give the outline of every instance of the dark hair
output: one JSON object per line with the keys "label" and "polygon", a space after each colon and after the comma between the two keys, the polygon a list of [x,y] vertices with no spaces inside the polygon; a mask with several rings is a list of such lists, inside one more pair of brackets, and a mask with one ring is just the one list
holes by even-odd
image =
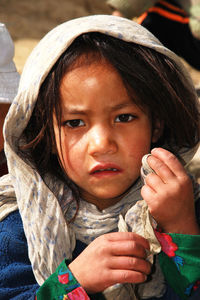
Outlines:
{"label": "dark hair", "polygon": [[20,151],[22,155],[29,155],[28,157],[34,164],[36,168],[42,175],[48,172],[52,173],[68,182],[74,191],[73,185],[62,170],[57,158],[53,125],[53,120],[52,115],[55,110],[59,126],[61,117],[60,98],[60,94],[59,89],[61,80],[64,74],[77,63],[77,58],[83,57],[79,63],[89,64],[95,60],[107,59],[119,73],[128,91],[134,102],[142,108],[148,108],[154,124],[154,120],[159,119],[164,125],[163,133],[156,146],[162,146],[164,143],[168,145],[168,149],[175,153],[174,144],[176,144],[176,151],[183,147],[194,147],[199,140],[200,135],[199,130],[199,114],[197,106],[197,99],[194,93],[188,86],[184,76],[174,61],[164,55],[146,47],[132,43],[126,42],[110,36],[94,32],[83,34],[78,37],[71,45],[61,56],[52,69],[44,81],[40,89],[36,105],[30,120],[23,134],[26,140],[26,144]]}

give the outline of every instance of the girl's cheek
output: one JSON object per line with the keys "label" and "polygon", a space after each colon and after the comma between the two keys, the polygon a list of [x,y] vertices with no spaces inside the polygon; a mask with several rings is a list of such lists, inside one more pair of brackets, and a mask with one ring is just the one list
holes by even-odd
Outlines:
{"label": "girl's cheek", "polygon": [[81,149],[77,143],[73,143],[71,140],[71,143],[64,143],[63,147],[62,147],[64,163],[65,167],[65,169],[68,173],[71,170],[77,169],[77,167],[78,165],[80,169],[81,153]]}

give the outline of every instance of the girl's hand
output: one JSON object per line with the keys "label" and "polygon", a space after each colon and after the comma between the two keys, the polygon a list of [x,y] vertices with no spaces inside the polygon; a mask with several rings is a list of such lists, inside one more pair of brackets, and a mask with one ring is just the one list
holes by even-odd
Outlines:
{"label": "girl's hand", "polygon": [[117,283],[140,283],[145,281],[151,269],[151,265],[146,259],[146,249],[149,249],[149,244],[147,240],[137,234],[130,232],[115,232],[113,233],[105,234],[95,239],[69,266],[70,270],[85,290],[89,293],[93,293],[100,292]]}
{"label": "girl's hand", "polygon": [[184,168],[177,158],[173,154],[166,150],[161,148],[156,148],[151,151],[152,155],[148,157],[149,166],[156,172],[148,174],[145,180],[145,184],[142,188],[141,193],[143,198],[147,203],[151,214],[160,226],[165,232],[189,234],[199,234],[199,228],[197,224],[195,216],[194,199],[192,181],[188,176]]}

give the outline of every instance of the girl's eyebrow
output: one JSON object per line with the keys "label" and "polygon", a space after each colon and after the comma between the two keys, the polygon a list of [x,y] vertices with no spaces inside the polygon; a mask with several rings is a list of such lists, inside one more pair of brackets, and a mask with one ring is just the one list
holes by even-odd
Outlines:
{"label": "girl's eyebrow", "polygon": [[118,110],[123,108],[135,106],[134,102],[129,103],[131,102],[123,102],[125,103],[121,103],[116,105],[112,107],[111,108],[112,111]]}
{"label": "girl's eyebrow", "polygon": [[85,109],[85,110],[81,108],[79,109],[80,108],[71,107],[73,108],[65,107],[62,109],[63,113],[70,114],[86,114],[91,111],[89,109]]}
{"label": "girl's eyebrow", "polygon": [[69,109],[65,111],[66,113],[74,115],[84,115],[88,113],[89,113],[90,110],[86,110],[82,111],[84,110],[73,109],[71,110]]}
{"label": "girl's eyebrow", "polygon": [[[72,108],[66,107],[63,109],[63,113],[65,113],[75,115],[85,115],[93,111],[89,109],[76,108]],[[129,107],[135,106],[134,102],[130,103],[131,102],[123,102],[125,103],[120,103],[113,106],[107,107],[107,110],[114,111],[119,110],[124,108]]]}

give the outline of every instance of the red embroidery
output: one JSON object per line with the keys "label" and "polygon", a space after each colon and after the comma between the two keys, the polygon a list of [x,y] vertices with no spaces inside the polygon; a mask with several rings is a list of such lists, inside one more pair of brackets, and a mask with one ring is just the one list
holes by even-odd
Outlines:
{"label": "red embroidery", "polygon": [[66,274],[60,275],[58,275],[58,279],[60,283],[65,284],[67,284],[69,281],[69,275],[67,272]]}
{"label": "red embroidery", "polygon": [[75,289],[69,293],[68,294],[68,298],[71,300],[90,300],[90,299],[83,288],[81,287],[79,287]]}
{"label": "red embroidery", "polygon": [[157,238],[161,245],[162,249],[163,252],[166,253],[169,257],[173,257],[176,256],[175,251],[179,250],[178,249],[178,246],[174,243],[171,236],[167,234],[159,232],[156,230],[155,229],[155,234]]}
{"label": "red embroidery", "polygon": [[200,285],[200,280],[199,280],[197,281],[196,281],[193,287],[194,292],[196,289],[197,291],[197,289]]}

